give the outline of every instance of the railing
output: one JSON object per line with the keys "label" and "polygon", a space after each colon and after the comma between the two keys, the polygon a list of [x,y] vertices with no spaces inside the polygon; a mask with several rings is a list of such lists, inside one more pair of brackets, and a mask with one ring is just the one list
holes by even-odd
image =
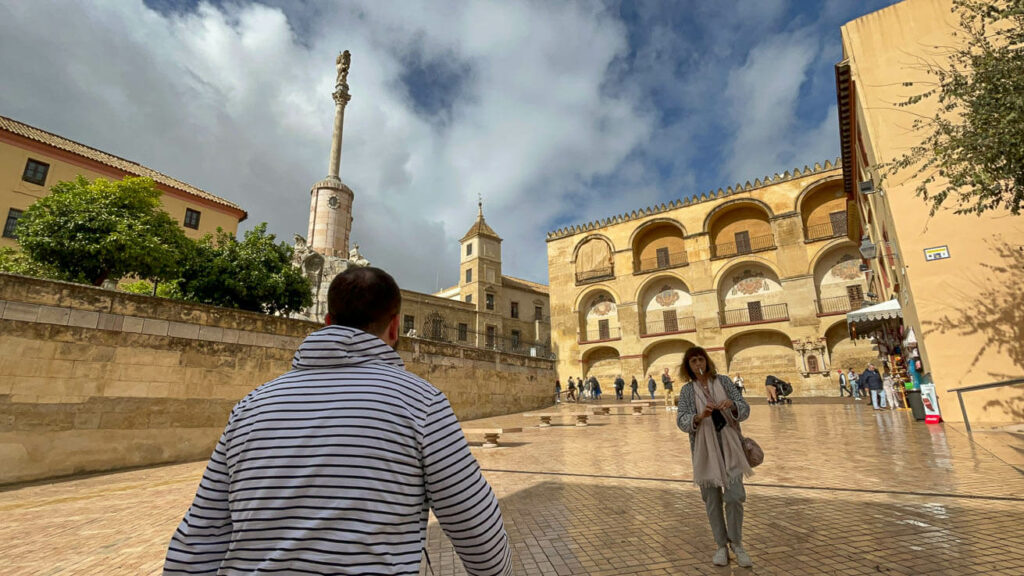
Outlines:
{"label": "railing", "polygon": [[833,297],[816,300],[817,309],[818,315],[838,314],[848,312],[853,309],[848,296],[844,295],[842,296]]}
{"label": "railing", "polygon": [[785,302],[780,304],[772,304],[763,306],[758,309],[744,308],[720,311],[720,316],[721,326],[766,322],[784,321],[789,319],[788,312],[788,306]]}
{"label": "railing", "polygon": [[844,219],[843,221],[834,223],[830,221],[825,223],[808,226],[805,230],[805,238],[809,241],[824,239],[842,236],[846,236],[848,232],[848,227],[847,223]]}
{"label": "railing", "polygon": [[637,272],[640,273],[655,271],[674,267],[688,265],[687,255],[685,251],[667,253],[667,259],[655,257],[644,258],[640,260]]}
{"label": "railing", "polygon": [[749,244],[745,243],[742,245],[733,242],[714,244],[711,247],[711,259],[734,256],[773,248],[775,247],[774,236],[771,234],[750,238]]}
{"label": "railing", "polygon": [[621,327],[611,327],[604,330],[597,329],[581,330],[579,336],[579,342],[582,343],[595,342],[620,339],[621,337]]}
{"label": "railing", "polygon": [[576,283],[583,283],[596,281],[600,279],[614,277],[614,268],[611,266],[607,266],[598,268],[576,272]]}
{"label": "railing", "polygon": [[671,320],[667,322],[663,319],[659,320],[648,320],[645,324],[641,326],[642,331],[640,336],[649,336],[661,334],[683,332],[691,332],[696,331],[695,319],[692,315],[687,317],[678,317],[674,320]]}
{"label": "railing", "polygon": [[1024,378],[1016,379],[954,389],[950,389],[949,392],[956,392],[962,413],[967,433],[969,437],[973,437],[972,432],[962,394],[966,392],[1009,386],[1024,384]]}
{"label": "railing", "polygon": [[422,331],[406,332],[404,336],[419,339],[453,344],[475,348],[543,358],[549,358],[553,357],[550,346],[544,343],[530,342],[521,337],[517,338],[475,331],[467,329],[463,330],[456,326],[439,326],[427,324]]}

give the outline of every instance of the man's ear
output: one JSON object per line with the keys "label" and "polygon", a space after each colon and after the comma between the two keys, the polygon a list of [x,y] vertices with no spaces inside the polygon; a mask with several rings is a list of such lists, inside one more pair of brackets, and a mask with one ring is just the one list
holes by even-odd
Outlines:
{"label": "man's ear", "polygon": [[328,314],[325,314],[324,321],[325,325],[329,326],[332,325],[332,320],[329,312]]}
{"label": "man's ear", "polygon": [[400,323],[399,314],[396,314],[388,324],[386,336],[387,336],[386,342],[393,347],[397,346],[397,343],[399,339],[399,331]]}

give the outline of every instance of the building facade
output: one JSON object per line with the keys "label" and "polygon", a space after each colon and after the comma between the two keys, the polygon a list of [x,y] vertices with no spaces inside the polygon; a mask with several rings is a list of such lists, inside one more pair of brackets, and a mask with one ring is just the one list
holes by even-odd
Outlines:
{"label": "building facade", "polygon": [[141,165],[0,115],[0,214],[4,219],[4,226],[0,242],[0,246],[16,247],[15,224],[26,209],[37,200],[47,195],[51,186],[60,181],[73,180],[80,175],[90,180],[101,177],[110,180],[120,180],[127,176],[151,178],[162,193],[161,202],[164,210],[180,223],[188,237],[198,238],[215,232],[218,227],[232,233],[236,232],[240,222],[248,216],[238,205],[183,182]]}
{"label": "building facade", "polygon": [[403,302],[403,319],[405,330],[414,329],[419,337],[461,342],[472,346],[540,357],[550,357],[550,306],[547,286],[502,274],[501,238],[486,222],[479,204],[477,219],[460,241],[460,264],[459,283],[429,296],[407,298]]}
{"label": "building facade", "polygon": [[[954,36],[959,21],[951,0],[906,0],[848,23],[842,27],[843,60],[836,66],[836,76],[845,192],[861,218],[862,236],[856,240],[864,246],[872,274],[870,288],[881,300],[898,299],[907,334],[915,334],[926,379],[934,382],[945,420],[962,421],[962,414],[952,389],[1024,377],[1024,338],[1022,334],[1024,302],[1024,216],[1013,216],[1006,210],[992,210],[980,216],[955,214],[948,206],[929,216],[929,206],[914,193],[919,182],[910,171],[883,176],[882,167],[922,141],[925,135],[912,129],[913,119],[933,117],[938,104],[934,96],[907,107],[898,104],[934,86],[926,65],[944,66],[949,49],[963,44],[962,36]],[[963,395],[971,421],[1020,422],[1024,416],[1024,391],[1019,386],[976,391]],[[939,176],[933,186],[944,183]]]}
{"label": "building facade", "polygon": [[621,373],[626,379],[654,374],[657,381],[665,367],[678,380],[683,353],[693,345],[705,346],[721,372],[743,377],[751,394],[764,395],[764,378],[770,374],[792,383],[797,395],[836,395],[839,386],[834,371],[840,368],[860,369],[878,354],[869,343],[852,341],[847,332],[845,313],[860,306],[868,296],[857,243],[855,204],[847,203],[841,167],[829,161],[701,196],[551,232],[547,238],[552,321],[552,341],[560,377],[594,375],[605,381]]}

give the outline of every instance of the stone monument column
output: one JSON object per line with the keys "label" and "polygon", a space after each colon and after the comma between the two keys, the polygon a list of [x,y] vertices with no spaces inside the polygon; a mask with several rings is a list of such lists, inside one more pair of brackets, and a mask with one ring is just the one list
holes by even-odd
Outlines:
{"label": "stone monument column", "polygon": [[346,257],[348,250],[348,243],[352,220],[353,191],[340,180],[340,165],[345,107],[351,98],[347,79],[350,63],[350,53],[346,50],[338,56],[336,63],[337,67],[337,77],[333,98],[336,105],[333,134],[328,173],[327,177],[314,185],[311,190],[309,226],[307,233],[309,248],[325,256]]}

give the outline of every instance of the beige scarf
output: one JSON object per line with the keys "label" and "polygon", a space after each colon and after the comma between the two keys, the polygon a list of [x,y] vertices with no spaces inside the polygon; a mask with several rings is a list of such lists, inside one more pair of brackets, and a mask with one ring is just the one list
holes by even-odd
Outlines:
{"label": "beige scarf", "polygon": [[[725,488],[745,476],[751,476],[753,472],[746,460],[742,447],[739,432],[731,425],[734,420],[731,411],[722,411],[730,425],[725,426],[717,435],[710,417],[703,421],[696,431],[693,455],[694,483],[703,487],[720,487]],[[724,387],[717,377],[708,384],[711,397],[710,402],[699,382],[694,381],[693,385],[697,414],[702,413],[707,405],[720,403],[728,398]]]}

